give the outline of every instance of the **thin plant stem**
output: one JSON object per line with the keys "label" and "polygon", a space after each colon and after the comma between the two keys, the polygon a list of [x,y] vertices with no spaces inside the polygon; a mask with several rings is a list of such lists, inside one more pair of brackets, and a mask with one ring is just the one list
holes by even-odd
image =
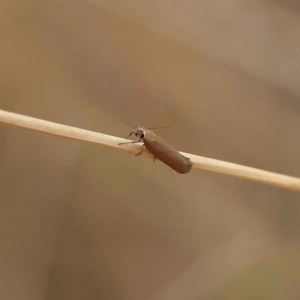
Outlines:
{"label": "thin plant stem", "polygon": [[[141,145],[128,143],[126,144],[118,145],[127,141],[125,139],[100,133],[60,124],[26,116],[2,110],[0,110],[0,122],[7,124],[45,133],[65,138],[99,145],[107,148],[129,153],[134,154],[139,153]],[[300,192],[300,179],[293,177],[279,174],[245,166],[191,154],[180,152],[184,155],[190,158],[193,164],[193,169],[199,169],[219,173],[257,182]],[[153,155],[145,149],[141,155],[143,157],[149,157],[153,158]]]}

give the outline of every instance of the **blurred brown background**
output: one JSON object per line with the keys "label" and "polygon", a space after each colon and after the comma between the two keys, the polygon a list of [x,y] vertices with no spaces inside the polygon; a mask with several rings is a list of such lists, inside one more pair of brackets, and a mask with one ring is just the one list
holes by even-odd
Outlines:
{"label": "blurred brown background", "polygon": [[[300,177],[300,100],[300,7],[297,1],[266,0],[144,1],[139,0],[39,1],[2,0],[0,6],[1,63],[0,68],[0,108],[51,121],[126,138],[131,128],[102,114],[106,114],[133,124],[153,127],[174,124],[171,128],[156,131],[179,150],[290,175]],[[0,124],[0,299],[76,299],[172,300],[182,299],[300,299],[300,199],[297,193],[197,170],[185,175],[179,175],[161,163],[75,142]]]}

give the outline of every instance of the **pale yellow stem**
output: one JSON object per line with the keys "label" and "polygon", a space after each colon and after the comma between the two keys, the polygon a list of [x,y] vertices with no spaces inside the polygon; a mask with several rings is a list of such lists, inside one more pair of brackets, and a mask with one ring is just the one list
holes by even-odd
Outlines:
{"label": "pale yellow stem", "polygon": [[[141,145],[137,144],[131,144],[119,145],[119,143],[129,141],[124,139],[82,129],[51,122],[14,113],[2,110],[0,110],[0,122],[37,131],[70,139],[76,140],[82,142],[86,142],[100,145],[108,148],[133,154],[139,153]],[[288,176],[236,164],[213,159],[181,152],[185,156],[189,157],[192,161],[194,169],[200,169],[232,176],[258,182],[283,188],[298,191],[300,191],[300,179],[298,178]],[[154,157],[151,153],[145,149],[141,156],[148,157]]]}

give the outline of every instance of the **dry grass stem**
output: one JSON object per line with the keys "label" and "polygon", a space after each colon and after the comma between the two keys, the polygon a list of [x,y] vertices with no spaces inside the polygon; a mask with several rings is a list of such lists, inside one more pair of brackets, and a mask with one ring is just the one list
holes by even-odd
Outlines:
{"label": "dry grass stem", "polygon": [[[10,112],[2,110],[0,110],[0,122],[37,131],[65,138],[76,140],[82,142],[86,142],[100,145],[108,148],[133,154],[140,152],[140,144],[133,144],[117,145],[120,143],[128,141],[126,139],[120,138],[69,126],[59,124]],[[180,152],[185,156],[189,157],[192,161],[194,169],[200,169],[219,173],[262,183],[296,191],[300,191],[300,179],[298,178],[288,176],[270,172],[236,164],[190,154]],[[151,153],[145,149],[141,156],[148,157],[154,157]]]}

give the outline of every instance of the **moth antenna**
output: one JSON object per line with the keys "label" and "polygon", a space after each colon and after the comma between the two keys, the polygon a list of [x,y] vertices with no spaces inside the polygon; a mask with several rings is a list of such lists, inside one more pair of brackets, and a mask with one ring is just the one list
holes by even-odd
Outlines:
{"label": "moth antenna", "polygon": [[136,126],[134,126],[131,124],[122,120],[116,118],[106,114],[100,113],[102,115],[110,118],[125,124],[133,128],[136,128]]}

